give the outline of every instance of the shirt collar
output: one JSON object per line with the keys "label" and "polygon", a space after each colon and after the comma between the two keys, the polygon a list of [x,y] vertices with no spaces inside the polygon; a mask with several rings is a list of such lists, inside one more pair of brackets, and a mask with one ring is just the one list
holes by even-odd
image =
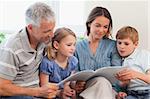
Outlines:
{"label": "shirt collar", "polygon": [[138,53],[138,49],[136,48],[133,52],[132,54],[125,58],[126,59],[132,59],[136,58],[136,57]]}
{"label": "shirt collar", "polygon": [[[32,48],[31,47],[30,42],[29,44],[29,40],[27,28],[26,28],[24,29],[23,29],[19,32],[21,40],[21,43],[23,47],[23,49],[27,51],[28,52],[36,52],[36,50]],[[41,49],[45,48],[45,44],[42,43],[38,45],[37,50],[41,50]]]}

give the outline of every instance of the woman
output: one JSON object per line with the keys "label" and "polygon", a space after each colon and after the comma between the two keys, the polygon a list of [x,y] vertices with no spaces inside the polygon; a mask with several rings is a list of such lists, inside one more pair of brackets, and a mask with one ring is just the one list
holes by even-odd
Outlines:
{"label": "woman", "polygon": [[[100,7],[95,7],[91,12],[86,22],[87,34],[88,38],[81,41],[77,43],[76,48],[75,56],[77,57],[79,61],[78,68],[79,71],[86,70],[91,70],[89,69],[95,70],[102,67],[113,66],[121,66],[121,59],[116,49],[116,42],[108,38],[111,36],[112,24],[112,20],[111,16],[109,12],[106,8]],[[77,83],[76,88],[77,92],[83,92],[79,95],[86,99],[92,99],[90,98],[99,99],[106,99],[104,98],[112,99],[113,96],[112,89],[110,82],[106,79],[102,77],[98,77],[86,82],[86,88],[84,91],[84,82]]]}

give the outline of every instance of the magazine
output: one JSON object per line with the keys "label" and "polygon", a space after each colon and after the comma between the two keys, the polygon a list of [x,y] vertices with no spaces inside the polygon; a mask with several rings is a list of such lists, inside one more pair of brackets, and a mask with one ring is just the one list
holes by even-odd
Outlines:
{"label": "magazine", "polygon": [[126,67],[118,66],[112,66],[114,67],[108,66],[110,67],[104,67],[100,68],[95,71],[91,70],[85,70],[78,72],[74,74],[73,74],[60,82],[59,83],[58,85],[65,83],[63,82],[72,81],[86,81],[91,79],[92,78],[97,77],[101,77],[99,76],[104,77],[107,79],[113,84],[117,82],[118,81],[116,77],[115,78],[116,73],[123,69],[124,68]]}

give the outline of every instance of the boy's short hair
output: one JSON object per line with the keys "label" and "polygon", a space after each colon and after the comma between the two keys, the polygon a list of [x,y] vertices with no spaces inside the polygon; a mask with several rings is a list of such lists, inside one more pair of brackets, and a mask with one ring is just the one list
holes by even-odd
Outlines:
{"label": "boy's short hair", "polygon": [[124,26],[126,27],[123,27],[117,31],[116,38],[117,39],[124,39],[128,38],[132,40],[134,44],[135,43],[139,41],[138,31],[133,27],[129,26]]}

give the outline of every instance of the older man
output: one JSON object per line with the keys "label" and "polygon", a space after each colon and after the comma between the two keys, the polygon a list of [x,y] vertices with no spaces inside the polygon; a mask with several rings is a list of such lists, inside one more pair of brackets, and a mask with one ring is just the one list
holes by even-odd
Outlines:
{"label": "older man", "polygon": [[53,30],[55,26],[55,21],[54,14],[50,7],[47,5],[43,3],[38,2],[30,6],[26,11],[26,27],[16,34],[10,38],[4,43],[0,49],[0,93],[1,99],[32,99],[36,97],[40,97],[51,98],[55,97],[58,89],[57,85],[53,84],[48,84],[43,87],[39,87],[39,72],[38,68],[40,63],[43,56],[43,51],[45,47],[46,44],[48,44],[53,36]]}

